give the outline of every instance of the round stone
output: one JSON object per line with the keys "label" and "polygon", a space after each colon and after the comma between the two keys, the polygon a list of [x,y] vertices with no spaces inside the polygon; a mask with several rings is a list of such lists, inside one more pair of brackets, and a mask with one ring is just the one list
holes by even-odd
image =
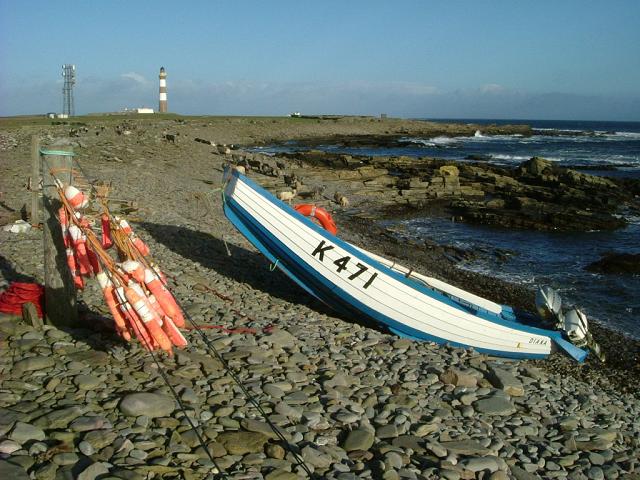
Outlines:
{"label": "round stone", "polygon": [[357,450],[368,450],[373,444],[375,438],[374,433],[369,430],[363,429],[359,429],[350,431],[344,443],[343,448],[346,452]]}
{"label": "round stone", "polygon": [[13,368],[14,372],[18,373],[22,373],[30,371],[40,370],[52,367],[56,364],[53,358],[48,356],[34,356],[19,361],[15,363]]}
{"label": "round stone", "polygon": [[43,430],[39,428],[23,422],[17,422],[8,438],[12,439],[18,443],[22,444],[30,440],[36,440],[41,441],[45,439],[45,434]]}
{"label": "round stone", "polygon": [[5,454],[9,454],[9,455],[21,449],[21,445],[18,443],[12,440],[4,440],[0,442],[0,453]]}
{"label": "round stone", "polygon": [[593,466],[585,473],[587,473],[587,477],[591,480],[601,480],[605,479],[603,469],[597,466]]}
{"label": "round stone", "polygon": [[86,375],[77,375],[74,379],[74,384],[81,390],[92,390],[102,384],[102,380],[94,375]]}
{"label": "round stone", "polygon": [[125,396],[119,406],[121,412],[128,416],[138,416],[145,415],[151,418],[162,417],[170,415],[175,409],[175,402],[173,398],[165,395],[154,393],[145,392],[143,393],[134,393]]}
{"label": "round stone", "polygon": [[69,452],[59,453],[53,456],[52,461],[56,464],[61,466],[64,465],[73,465],[78,461],[79,457],[75,453]]}
{"label": "round stone", "polygon": [[95,449],[94,448],[90,443],[86,441],[83,441],[79,443],[78,448],[80,452],[87,456],[91,456],[95,453]]}

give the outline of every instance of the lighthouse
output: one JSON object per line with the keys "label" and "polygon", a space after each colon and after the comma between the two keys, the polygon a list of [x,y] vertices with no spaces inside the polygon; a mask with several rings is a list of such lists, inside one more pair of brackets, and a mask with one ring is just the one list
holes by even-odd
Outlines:
{"label": "lighthouse", "polygon": [[167,113],[167,100],[166,77],[166,73],[164,67],[161,67],[159,75],[159,113]]}

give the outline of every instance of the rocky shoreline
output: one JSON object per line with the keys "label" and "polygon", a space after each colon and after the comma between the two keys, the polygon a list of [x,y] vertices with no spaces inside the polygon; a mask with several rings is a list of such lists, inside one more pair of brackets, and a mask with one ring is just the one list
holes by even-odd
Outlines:
{"label": "rocky shoreline", "polygon": [[[640,181],[610,179],[556,166],[552,162],[535,156],[515,169],[501,167],[481,162],[458,162],[425,157],[416,159],[411,157],[361,156],[330,153],[318,150],[282,154],[282,156],[307,167],[316,167],[322,170],[320,178],[313,178],[310,182],[331,181],[354,196],[357,204],[366,203],[376,210],[384,206],[396,216],[413,212],[438,209],[460,221],[510,228],[563,231],[611,230],[625,226],[625,220],[620,214],[624,209],[640,212]],[[253,162],[269,162],[268,158],[261,154],[235,155],[242,164],[249,155]]]}
{"label": "rocky shoreline", "polygon": [[[597,184],[582,174],[559,173],[538,160],[513,175],[474,165],[468,167],[426,159],[413,165],[400,159],[366,163],[363,158],[331,159],[325,155],[270,158],[193,141],[197,137],[218,144],[258,145],[282,140],[377,135],[466,134],[477,126],[431,126],[426,122],[359,118],[313,119],[169,118],[159,120],[106,118],[84,119],[87,131],[68,139],[89,176],[113,183],[113,203],[126,210],[165,271],[174,278],[174,292],[192,318],[200,324],[253,328],[252,333],[225,333],[210,328],[204,333],[317,479],[423,479],[638,478],[640,452],[639,343],[596,326],[595,334],[611,358],[604,366],[591,359],[581,367],[558,355],[539,362],[496,359],[476,352],[399,339],[374,327],[338,317],[300,290],[281,273],[269,271],[268,264],[224,218],[214,187],[220,184],[223,163],[257,161],[278,169],[277,160],[302,179],[302,192],[326,185],[316,202],[333,209],[344,238],[497,301],[531,310],[531,290],[455,269],[455,254],[435,245],[408,245],[391,232],[373,227],[370,217],[387,208],[407,207],[407,198],[427,197],[430,187],[447,215],[452,201],[472,201],[492,183],[494,197],[507,195],[517,183],[517,194],[537,192],[548,215],[555,202],[545,193],[560,182],[571,187],[576,202],[588,194],[606,217],[616,211],[605,199],[611,195],[633,209],[633,185]],[[159,363],[186,408],[182,412],[159,373],[157,364],[136,344],[124,345],[103,326],[109,321],[97,285],[90,285],[81,296],[85,328],[64,331],[48,326],[38,329],[6,316],[0,317],[0,471],[2,478],[79,479],[214,478],[214,461],[231,479],[306,479],[305,472],[195,332],[188,332],[189,347]],[[48,142],[67,137],[71,126],[25,123],[0,125],[3,140],[0,156],[3,168],[2,205],[18,213],[30,194],[23,188],[30,170],[29,137],[38,134]],[[14,280],[42,281],[41,233],[36,228],[24,234],[0,233],[2,286]],[[250,177],[274,191],[285,189],[283,174],[249,172]],[[352,205],[344,210],[331,201],[333,191],[347,195]],[[393,168],[409,174],[409,188],[383,182],[402,178]],[[208,452],[201,446],[185,415],[199,427]],[[476,182],[484,174],[492,179]]]}

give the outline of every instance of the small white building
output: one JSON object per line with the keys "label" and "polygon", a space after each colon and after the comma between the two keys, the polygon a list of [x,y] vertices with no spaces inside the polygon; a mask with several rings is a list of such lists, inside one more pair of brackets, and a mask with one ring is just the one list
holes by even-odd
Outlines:
{"label": "small white building", "polygon": [[143,107],[129,108],[125,107],[122,113],[129,114],[133,113],[136,114],[153,114],[154,112],[153,108]]}

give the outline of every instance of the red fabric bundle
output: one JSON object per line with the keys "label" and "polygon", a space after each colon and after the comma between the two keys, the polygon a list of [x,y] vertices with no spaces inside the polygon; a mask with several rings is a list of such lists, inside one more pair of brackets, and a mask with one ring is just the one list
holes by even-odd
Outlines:
{"label": "red fabric bundle", "polygon": [[34,303],[39,317],[43,317],[44,286],[34,283],[12,282],[7,290],[0,294],[0,312],[21,315],[22,311],[22,305],[29,302]]}

